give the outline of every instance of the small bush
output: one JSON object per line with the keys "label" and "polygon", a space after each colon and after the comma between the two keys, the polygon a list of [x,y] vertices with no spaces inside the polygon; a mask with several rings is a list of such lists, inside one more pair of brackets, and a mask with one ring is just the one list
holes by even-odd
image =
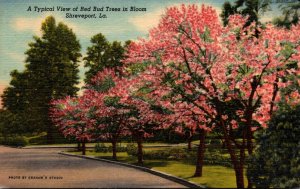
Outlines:
{"label": "small bush", "polygon": [[[179,160],[183,159],[187,157],[187,151],[183,149],[179,148],[171,148],[169,149],[159,150],[147,151],[143,151],[143,155],[145,159],[154,160],[154,159],[167,160]],[[127,151],[128,155],[137,156],[137,147],[133,144],[128,144],[127,147]]]}
{"label": "small bush", "polygon": [[126,149],[126,150],[128,154],[128,155],[137,156],[137,146],[135,145],[136,144],[131,143],[127,144]]}
{"label": "small bush", "polygon": [[172,148],[164,150],[148,151],[144,153],[144,157],[147,159],[156,159],[173,160],[181,160],[187,157],[187,151],[183,149],[179,148]]}
{"label": "small bush", "polygon": [[[113,151],[112,146],[110,146],[106,147],[105,144],[101,143],[97,143],[95,146],[94,150],[96,151],[94,152],[98,152],[109,153],[107,152],[111,153]],[[126,152],[127,150],[127,148],[126,147],[118,146],[116,148],[117,153],[118,152]]]}
{"label": "small bush", "polygon": [[22,147],[28,145],[28,141],[25,137],[21,136],[15,136],[13,137],[8,137],[0,139],[1,144],[4,144],[5,145],[18,147],[20,146]]}
{"label": "small bush", "polygon": [[144,158],[147,159],[163,159],[165,160],[169,158],[170,157],[170,153],[167,151],[162,150],[159,150],[155,151],[148,151],[144,153]]}
{"label": "small bush", "polygon": [[[207,151],[204,155],[204,164],[209,165],[218,165],[232,168],[232,164],[231,161],[229,157],[226,157],[217,153],[211,153]],[[184,159],[185,162],[191,164],[196,164],[197,158],[197,152],[191,152],[187,154],[187,158]]]}
{"label": "small bush", "polygon": [[94,151],[97,152],[104,152],[104,153],[108,152],[108,150],[106,146],[102,143],[97,143],[95,146]]}

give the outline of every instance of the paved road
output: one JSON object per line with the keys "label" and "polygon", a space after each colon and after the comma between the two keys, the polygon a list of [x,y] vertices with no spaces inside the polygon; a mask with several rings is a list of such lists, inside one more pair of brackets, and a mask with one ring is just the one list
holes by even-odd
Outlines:
{"label": "paved road", "polygon": [[25,188],[41,187],[46,188],[60,188],[64,187],[73,188],[114,188],[118,187],[125,188],[139,188],[143,187],[154,188],[182,188],[183,186],[176,183],[142,171],[109,163],[84,159],[56,154],[62,149],[17,149],[0,146],[0,188],[5,187],[14,188],[18,187]]}

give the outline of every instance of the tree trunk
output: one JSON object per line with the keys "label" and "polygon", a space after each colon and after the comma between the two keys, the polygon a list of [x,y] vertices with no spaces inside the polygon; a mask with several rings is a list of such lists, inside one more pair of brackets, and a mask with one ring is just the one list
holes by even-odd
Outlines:
{"label": "tree trunk", "polygon": [[[246,134],[247,146],[248,156],[251,156],[253,152],[253,144],[252,140],[253,136],[253,131],[251,129],[253,116],[253,112],[252,110],[248,110],[246,113],[246,121],[247,119],[246,125],[247,123]],[[252,184],[251,177],[250,179],[248,175],[247,176],[248,184],[248,188],[252,188],[253,182]]]}
{"label": "tree trunk", "polygon": [[82,142],[82,155],[86,155],[86,141],[84,139]]}
{"label": "tree trunk", "polygon": [[138,155],[137,153],[138,157],[138,164],[143,165],[143,153],[142,146],[143,148],[142,143],[142,136],[139,135],[137,140],[138,148]]}
{"label": "tree trunk", "polygon": [[202,176],[202,172],[204,160],[205,145],[205,141],[206,131],[201,129],[200,131],[200,135],[199,136],[200,142],[198,147],[197,160],[196,168],[195,172],[194,177],[200,177]]}
{"label": "tree trunk", "polygon": [[243,167],[244,163],[243,160],[241,160],[239,161],[231,145],[232,144],[227,144],[227,143],[231,141],[227,140],[229,141],[225,140],[226,144],[228,148],[228,150],[230,154],[231,160],[233,164],[234,169],[236,178],[236,182],[237,188],[244,188],[244,184]]}
{"label": "tree trunk", "polygon": [[244,180],[243,171],[243,167],[239,166],[237,166],[234,168],[236,177],[236,182],[237,188],[244,188]]}
{"label": "tree trunk", "polygon": [[[248,156],[251,156],[253,153],[253,144],[252,140],[253,136],[253,132],[251,131],[251,127],[248,126],[247,137],[247,144]],[[251,179],[250,179],[248,175],[247,176],[248,184],[248,188],[253,188],[253,184]]]}
{"label": "tree trunk", "polygon": [[116,143],[117,145],[116,141],[112,141],[112,147],[113,157],[112,155],[113,160],[117,160],[117,156]]}
{"label": "tree trunk", "polygon": [[228,132],[224,124],[224,122],[221,122],[221,125],[223,129],[224,135],[225,144],[230,155],[231,160],[234,168],[236,178],[236,182],[237,188],[244,188],[244,184],[243,169],[243,162],[238,161],[238,157],[236,155],[233,147],[228,135]]}

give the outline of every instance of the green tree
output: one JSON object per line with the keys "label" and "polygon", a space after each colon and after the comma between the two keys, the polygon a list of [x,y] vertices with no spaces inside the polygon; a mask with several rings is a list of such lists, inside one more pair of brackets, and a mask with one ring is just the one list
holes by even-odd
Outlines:
{"label": "green tree", "polygon": [[276,114],[274,116],[270,122],[268,128],[260,133],[257,138],[258,147],[255,154],[250,159],[250,164],[248,170],[248,174],[257,187],[262,188],[267,188],[271,187],[280,188],[294,188],[300,186],[300,137],[300,104],[294,109],[285,109],[280,111]]}
{"label": "green tree", "polygon": [[80,55],[80,45],[73,31],[68,26],[61,22],[57,24],[54,17],[51,16],[46,18],[41,27],[42,35],[41,37],[34,36],[34,42],[29,43],[29,48],[25,53],[27,56],[25,70],[22,72],[14,71],[11,73],[12,79],[8,88],[6,88],[2,96],[3,100],[3,106],[8,110],[14,113],[29,115],[31,124],[33,124],[36,131],[48,131],[48,142],[53,142],[53,136],[54,128],[51,122],[48,114],[51,100],[65,97],[66,95],[75,96],[79,89],[75,86],[78,84],[78,63]]}
{"label": "green tree", "polygon": [[281,5],[282,15],[283,16],[278,17],[273,20],[274,25],[276,25],[280,27],[284,27],[289,28],[292,26],[290,25],[294,25],[298,23],[300,18],[300,1],[295,1],[297,2],[288,3]]}
{"label": "green tree", "polygon": [[234,4],[232,4],[228,1],[223,4],[223,7],[221,15],[222,20],[225,27],[228,23],[228,19],[230,15],[237,14],[241,14],[245,16],[249,16],[247,23],[246,21],[246,26],[250,25],[254,20],[257,24],[261,23],[259,21],[260,15],[267,11],[270,7],[269,6],[271,2],[271,0],[236,0]]}
{"label": "green tree", "polygon": [[12,113],[16,113],[24,111],[28,105],[28,100],[26,100],[30,97],[28,95],[29,93],[28,88],[29,90],[28,81],[28,72],[25,72],[25,71],[21,73],[16,70],[13,70],[10,74],[11,77],[10,86],[4,89],[2,97],[3,101],[3,106],[7,109],[11,111]]}
{"label": "green tree", "polygon": [[121,60],[122,60],[124,56],[125,48],[130,42],[128,41],[125,42],[124,46],[120,43],[122,42],[114,41],[111,43],[107,40],[103,34],[99,33],[91,38],[91,40],[90,40],[92,44],[91,46],[87,48],[87,55],[88,56],[84,57],[85,63],[85,68],[86,66],[89,70],[85,73],[86,77],[85,82],[89,84],[91,80],[99,71],[103,71],[104,68],[115,68],[116,73],[120,71],[118,68],[122,66]]}

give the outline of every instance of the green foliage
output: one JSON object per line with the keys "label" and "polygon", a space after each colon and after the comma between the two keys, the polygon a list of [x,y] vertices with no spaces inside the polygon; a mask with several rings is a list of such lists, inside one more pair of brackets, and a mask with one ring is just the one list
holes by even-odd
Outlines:
{"label": "green foliage", "polygon": [[94,151],[97,152],[102,152],[107,153],[108,151],[106,146],[102,143],[97,143],[95,146]]}
{"label": "green foliage", "polygon": [[88,56],[84,57],[85,64],[84,66],[88,68],[88,70],[85,74],[86,78],[85,81],[90,84],[91,79],[100,71],[101,71],[105,68],[114,68],[116,72],[119,72],[118,68],[122,66],[121,60],[124,58],[125,47],[131,42],[128,41],[127,40],[123,46],[121,43],[122,42],[114,41],[111,43],[107,40],[103,34],[100,33],[92,37],[90,41],[92,44],[91,46],[87,48],[87,55]]}
{"label": "green foliage", "polygon": [[[187,152],[185,149],[181,148],[162,148],[164,149],[152,150],[144,150],[143,153],[143,157],[148,160],[155,160],[153,159],[160,160],[181,160],[187,157]],[[127,151],[128,155],[135,156],[137,156],[137,146],[129,143],[127,146]]]}
{"label": "green foliage", "polygon": [[163,150],[158,150],[146,151],[144,154],[144,158],[147,159],[154,159],[171,160],[181,160],[187,158],[187,151],[185,149],[181,148],[171,148]]}
{"label": "green foliage", "polygon": [[111,88],[115,86],[115,83],[114,83],[112,78],[109,76],[110,77],[106,77],[101,83],[98,83],[92,86],[93,89],[99,92],[105,92],[109,90]]}
{"label": "green foliage", "polygon": [[31,125],[27,124],[30,122],[25,118],[30,118],[30,115],[26,116],[23,112],[13,113],[7,110],[0,110],[0,134],[3,134],[1,135],[6,136],[14,134],[19,134],[26,133],[30,132],[34,130]]}
{"label": "green foliage", "polygon": [[136,145],[132,143],[128,143],[127,146],[126,145],[128,155],[135,156],[137,156],[137,146]]}
{"label": "green foliage", "polygon": [[[170,128],[154,130],[153,132],[153,136],[148,139],[148,141],[159,141],[167,143],[176,144],[181,143],[186,141],[186,138],[182,136],[184,135],[175,131],[174,132],[174,127],[168,127]],[[156,110],[158,111],[162,111],[162,112],[167,114],[170,113],[166,110]]]}
{"label": "green foliage", "polygon": [[[179,160],[184,162],[187,164],[195,165],[197,160],[197,150],[195,149],[191,150],[193,151],[188,151],[187,149],[180,147],[163,147],[165,148],[160,148],[148,150],[146,148],[143,152],[143,156],[145,160]],[[219,150],[210,150],[207,152],[205,152],[204,164],[207,165],[219,165],[227,167],[232,168],[232,164],[229,155]],[[137,156],[137,147],[133,144],[128,144],[127,147],[127,151],[128,155],[135,156]]]}
{"label": "green foliage", "polygon": [[127,67],[129,68],[126,68],[129,73],[133,75],[135,75],[144,71],[145,71],[148,66],[152,64],[149,62],[141,62],[143,63],[136,64],[132,64]]}
{"label": "green foliage", "polygon": [[226,1],[223,5],[223,7],[221,15],[220,15],[222,19],[224,27],[225,26],[228,24],[228,18],[229,16],[234,14],[236,13],[236,9],[230,2]]}
{"label": "green foliage", "polygon": [[3,106],[12,113],[15,115],[14,124],[10,125],[20,132],[25,130],[29,132],[37,132],[48,131],[49,136],[54,132],[54,130],[48,115],[50,106],[50,101],[54,99],[62,98],[68,95],[75,96],[79,89],[75,86],[79,83],[78,80],[78,64],[80,56],[80,44],[72,30],[62,23],[56,24],[55,17],[49,16],[42,24],[41,30],[43,35],[40,37],[35,36],[33,42],[29,43],[29,49],[24,53],[28,56],[25,61],[26,67],[23,72],[13,71],[11,73],[12,80],[11,78],[10,86],[5,89],[2,96],[3,102]]}
{"label": "green foliage", "polygon": [[[113,150],[112,146],[105,146],[105,144],[101,143],[97,143],[95,146],[94,151],[97,152],[109,153],[113,152]],[[116,149],[116,151],[119,152],[125,152],[127,151],[127,147],[118,146],[117,144]]]}
{"label": "green foliage", "polygon": [[28,140],[24,137],[22,136],[14,136],[10,137],[0,137],[0,144],[11,146],[18,147],[23,147],[29,144]]}
{"label": "green foliage", "polygon": [[[206,165],[218,165],[226,167],[232,168],[232,164],[229,156],[227,155],[222,154],[220,151],[216,151],[212,152],[209,151],[205,152],[204,163]],[[184,162],[191,164],[196,164],[197,156],[197,152],[195,151],[193,151],[188,153],[187,158],[183,159]]]}
{"label": "green foliage", "polygon": [[300,7],[300,1],[296,1],[294,2],[286,3],[281,5],[280,7],[282,11],[282,15],[279,17],[273,19],[273,24],[280,27],[284,27],[289,28],[293,25],[295,25],[299,22],[300,14],[299,15]]}
{"label": "green foliage", "polygon": [[234,4],[232,4],[228,1],[223,4],[223,7],[221,15],[222,20],[225,27],[228,23],[228,19],[230,15],[237,14],[241,14],[245,16],[249,16],[247,21],[246,26],[248,26],[254,21],[258,23],[259,23],[260,14],[262,14],[271,8],[270,7],[271,0],[236,0]]}
{"label": "green foliage", "polygon": [[272,118],[267,129],[263,130],[257,137],[258,147],[255,154],[250,158],[249,163],[248,173],[257,187],[269,187],[292,188],[300,186],[300,145],[300,106],[298,106],[294,109],[288,109],[282,110],[277,113]]}

